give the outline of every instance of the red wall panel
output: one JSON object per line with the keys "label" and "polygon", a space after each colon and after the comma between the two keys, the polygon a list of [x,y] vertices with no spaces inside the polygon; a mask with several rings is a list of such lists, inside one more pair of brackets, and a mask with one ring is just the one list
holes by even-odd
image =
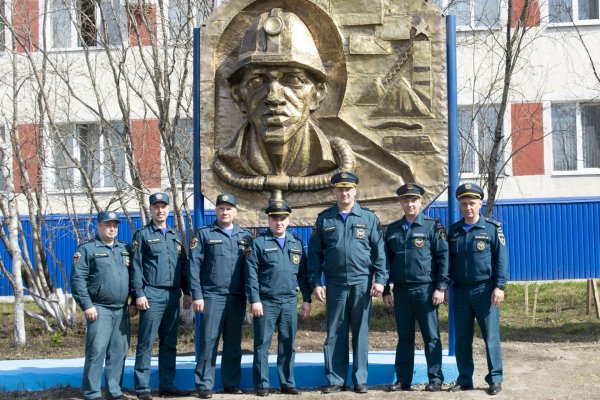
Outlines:
{"label": "red wall panel", "polygon": [[541,103],[518,103],[512,105],[511,115],[512,123],[512,149],[515,154],[513,158],[513,175],[517,176],[530,175],[539,175],[544,174],[544,155],[543,132],[543,108]]}

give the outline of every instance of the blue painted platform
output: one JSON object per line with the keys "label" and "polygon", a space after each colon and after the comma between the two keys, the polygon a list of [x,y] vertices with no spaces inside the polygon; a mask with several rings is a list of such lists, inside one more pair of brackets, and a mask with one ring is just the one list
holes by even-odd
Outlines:
{"label": "blue painted platform", "polygon": [[[31,360],[18,360],[0,361],[0,391],[29,390],[42,390],[57,386],[81,387],[84,358],[75,359]],[[323,353],[296,353],[295,375],[297,388],[315,388],[325,384]],[[394,361],[395,351],[369,352],[369,375],[367,385],[372,386],[388,385],[395,381]],[[194,389],[194,376],[195,360],[193,356],[177,358],[176,386],[181,389]],[[426,363],[423,351],[418,351],[415,355],[415,368],[413,384],[423,384],[428,382]],[[244,355],[242,361],[242,389],[252,389],[252,355]],[[443,363],[443,372],[447,383],[455,381],[458,375],[455,358],[444,354]],[[127,357],[125,366],[124,387],[133,391],[133,374],[135,357]],[[271,386],[278,388],[279,384],[276,368],[276,355],[269,357],[270,376]],[[151,371],[151,387],[157,390],[158,380],[158,360],[153,356]],[[222,390],[222,385],[220,374],[220,357],[218,357],[215,390]],[[352,384],[349,371],[348,382]],[[350,352],[349,357],[351,364],[352,356]]]}

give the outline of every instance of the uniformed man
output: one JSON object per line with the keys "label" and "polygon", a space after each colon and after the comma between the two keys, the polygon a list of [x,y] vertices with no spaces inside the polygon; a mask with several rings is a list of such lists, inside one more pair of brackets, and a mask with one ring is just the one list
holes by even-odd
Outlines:
{"label": "uniformed man", "polygon": [[459,374],[456,384],[448,390],[452,392],[473,389],[473,378],[474,366],[472,354],[472,343],[474,331],[474,322],[476,318],[485,343],[489,374],[484,378],[489,385],[488,394],[495,395],[500,392],[503,379],[502,358],[500,343],[499,308],[503,301],[507,275],[508,256],[505,237],[500,223],[486,218],[480,215],[484,194],[480,187],[470,182],[457,187],[456,193],[463,219],[449,226],[448,241],[450,249],[450,275],[454,289],[454,307],[456,339],[455,345],[457,366]]}
{"label": "uniformed man", "polygon": [[157,335],[159,336],[159,395],[186,395],[190,393],[178,390],[175,386],[176,349],[179,311],[182,289],[185,295],[183,302],[184,308],[189,308],[191,304],[187,279],[187,257],[181,233],[167,224],[167,217],[169,213],[169,196],[165,193],[153,193],[149,199],[152,220],[134,234],[132,246],[132,258],[131,289],[136,299],[136,305],[140,313],[134,377],[135,389],[138,399],[146,400],[151,399],[149,383],[152,347]]}
{"label": "uniformed man", "polygon": [[82,387],[85,399],[101,399],[102,368],[104,364],[106,399],[130,399],[121,390],[124,362],[128,351],[130,330],[127,303],[129,292],[130,246],[115,239],[118,232],[119,220],[115,212],[104,211],[97,214],[97,235],[94,239],[79,246],[74,256],[71,277],[71,286],[73,298],[84,312],[87,326],[85,358]]}
{"label": "uniformed man", "polygon": [[[449,280],[448,271],[448,249],[444,228],[440,222],[421,214],[421,197],[426,191],[417,184],[411,183],[401,186],[397,191],[404,217],[389,225],[385,235],[385,245],[390,271],[390,278],[384,290],[384,301],[388,306],[393,304],[398,336],[395,364],[397,382],[389,387],[389,391],[410,390],[413,376],[415,340],[415,320],[418,321],[424,344],[424,350],[428,368],[428,383],[425,387],[426,391],[436,392],[440,390],[444,379],[442,371],[442,347],[440,337],[438,319],[438,305],[443,303]],[[389,283],[393,283],[393,301],[390,292]]]}
{"label": "uniformed man", "polygon": [[309,281],[317,300],[325,301],[325,292],[321,283],[321,274],[324,273],[327,290],[326,312],[327,316],[327,338],[324,346],[325,372],[328,385],[321,389],[324,394],[339,392],[345,384],[349,366],[348,355],[349,329],[352,331],[353,362],[352,377],[355,393],[367,393],[369,320],[371,309],[371,296],[381,296],[388,277],[385,255],[383,235],[378,218],[373,212],[360,206],[355,200],[359,178],[351,172],[339,172],[331,178],[337,203],[319,214],[309,243],[308,262]]}
{"label": "uniformed man", "polygon": [[241,394],[240,384],[242,349],[241,351],[242,327],[245,315],[246,298],[244,289],[245,279],[245,256],[248,252],[252,237],[249,232],[234,223],[237,212],[237,200],[232,194],[220,194],[216,201],[216,221],[211,225],[199,229],[190,245],[190,282],[194,311],[201,313],[200,352],[195,371],[195,382],[200,398],[211,398],[215,377],[215,369],[219,340],[223,335],[223,348],[221,362],[221,374],[225,392],[229,394]]}
{"label": "uniformed man", "polygon": [[297,288],[302,292],[303,300],[301,311],[304,318],[309,316],[311,311],[311,295],[306,272],[306,258],[301,239],[286,232],[289,224],[291,209],[284,201],[275,201],[265,210],[268,217],[269,231],[253,240],[247,262],[246,292],[253,316],[254,338],[253,380],[257,396],[269,396],[269,378],[268,353],[275,327],[278,333],[277,368],[282,394],[299,395],[299,390],[295,388],[294,371],[294,363],[295,353],[294,344],[297,327]]}

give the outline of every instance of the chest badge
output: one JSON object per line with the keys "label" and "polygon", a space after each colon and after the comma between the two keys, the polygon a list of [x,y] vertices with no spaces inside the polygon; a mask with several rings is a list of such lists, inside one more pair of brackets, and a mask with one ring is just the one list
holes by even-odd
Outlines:
{"label": "chest badge", "polygon": [[125,267],[127,267],[128,268],[130,264],[130,258],[131,257],[127,256],[125,257],[124,258],[124,263]]}
{"label": "chest badge", "polygon": [[365,237],[365,230],[361,228],[357,228],[359,229],[356,229],[356,237],[360,239],[366,238]]}
{"label": "chest badge", "polygon": [[482,251],[486,249],[486,243],[483,241],[478,241],[476,245],[477,250]]}
{"label": "chest badge", "polygon": [[413,241],[414,246],[418,248],[422,248],[423,247],[425,243],[424,239],[420,238],[415,238]]}
{"label": "chest badge", "polygon": [[177,245],[177,254],[181,254],[182,249],[181,245]]}
{"label": "chest badge", "polygon": [[190,249],[195,249],[198,245],[198,241],[197,237],[194,237],[191,242],[190,247]]}
{"label": "chest badge", "polygon": [[293,264],[297,265],[299,264],[301,259],[300,255],[296,254],[293,254],[292,256],[292,260]]}

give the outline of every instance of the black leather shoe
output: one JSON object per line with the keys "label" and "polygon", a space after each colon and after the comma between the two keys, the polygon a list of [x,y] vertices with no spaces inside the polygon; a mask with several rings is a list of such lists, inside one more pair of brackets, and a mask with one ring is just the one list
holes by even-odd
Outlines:
{"label": "black leather shoe", "polygon": [[364,394],[368,392],[368,388],[367,385],[363,384],[358,384],[354,386],[354,392],[360,394]]}
{"label": "black leather shoe", "polygon": [[242,390],[237,386],[233,386],[229,387],[224,388],[224,392],[228,394],[232,394],[236,395],[243,394]]}
{"label": "black leather shoe", "polygon": [[462,391],[473,390],[473,385],[466,385],[458,384],[458,383],[448,389],[449,392],[457,392]]}
{"label": "black leather shoe", "polygon": [[441,390],[441,384],[434,381],[430,381],[425,387],[425,391],[432,392],[437,392]]}
{"label": "black leather shoe", "polygon": [[256,395],[260,397],[265,397],[269,395],[269,389],[267,388],[258,388],[260,389],[256,389]]}
{"label": "black leather shoe", "polygon": [[488,394],[491,395],[496,395],[501,392],[502,388],[501,383],[494,383],[490,385],[487,391]]}
{"label": "black leather shoe", "polygon": [[388,391],[394,392],[397,391],[411,391],[411,385],[399,382],[394,383],[396,384],[391,385],[388,387]]}
{"label": "black leather shoe", "polygon": [[339,385],[328,385],[330,386],[325,386],[321,389],[321,393],[324,394],[328,394],[340,392],[342,389],[343,388]]}
{"label": "black leather shoe", "polygon": [[180,390],[176,388],[166,388],[162,389],[159,389],[159,396],[166,396],[181,397],[188,396],[193,392],[189,391]]}
{"label": "black leather shoe", "polygon": [[199,398],[204,399],[208,399],[212,398],[212,390],[208,389],[202,389],[204,390],[199,390],[198,394]]}
{"label": "black leather shoe", "polygon": [[137,397],[138,400],[153,400],[152,395],[151,397],[150,393],[145,393],[141,394],[138,394]]}
{"label": "black leather shoe", "polygon": [[281,389],[281,393],[283,394],[292,395],[300,395],[301,393],[297,388],[293,387],[285,387]]}
{"label": "black leather shoe", "polygon": [[[116,397],[109,397],[106,399],[111,400],[130,400],[132,399],[128,396],[124,394],[122,394]],[[98,399],[100,399],[99,397]]]}

